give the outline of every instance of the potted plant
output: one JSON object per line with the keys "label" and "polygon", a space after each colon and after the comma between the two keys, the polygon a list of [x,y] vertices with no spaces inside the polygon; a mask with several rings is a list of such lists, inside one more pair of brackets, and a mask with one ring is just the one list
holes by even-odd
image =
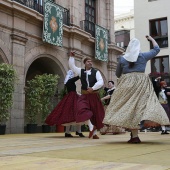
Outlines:
{"label": "potted plant", "polygon": [[37,128],[37,115],[41,112],[42,108],[41,99],[41,93],[42,89],[41,87],[41,83],[38,77],[39,76],[35,76],[35,78],[31,80],[27,81],[27,85],[25,89],[26,97],[26,115],[25,113],[27,124],[27,133],[35,133]]}
{"label": "potted plant", "polygon": [[0,134],[5,134],[6,126],[6,120],[7,122],[10,116],[9,110],[11,107],[13,103],[13,97],[14,89],[16,78],[16,72],[12,65],[6,64],[7,63],[4,63],[0,64]]}
{"label": "potted plant", "polygon": [[60,100],[63,99],[64,96],[68,93],[66,87],[64,85],[64,88],[59,91],[59,95],[58,95]]}
{"label": "potted plant", "polygon": [[53,108],[52,99],[55,94],[58,82],[59,77],[58,75],[48,74],[44,74],[40,76],[40,78],[42,81],[42,92],[41,97],[42,109],[41,114],[42,112],[42,124],[43,122],[42,128],[42,132],[46,133],[49,132],[50,132],[50,126],[45,124],[44,123],[46,119],[46,118],[50,112]]}
{"label": "potted plant", "polygon": [[[52,105],[51,99],[54,95],[57,85],[59,76],[50,74],[49,75],[45,74],[41,75],[36,75],[34,79],[27,81],[26,94],[26,116],[28,124],[27,125],[27,132],[30,133],[35,133],[36,131],[37,125],[38,115],[41,115],[41,120],[44,124],[44,122],[47,116],[50,112]],[[43,128],[45,127],[44,125]]]}

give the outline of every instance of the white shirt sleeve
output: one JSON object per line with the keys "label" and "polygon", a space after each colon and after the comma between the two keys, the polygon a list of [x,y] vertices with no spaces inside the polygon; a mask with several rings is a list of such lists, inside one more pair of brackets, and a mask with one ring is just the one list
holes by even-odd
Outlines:
{"label": "white shirt sleeve", "polygon": [[165,94],[165,90],[163,88],[160,93],[160,95],[163,99],[165,102],[167,99],[167,98]]}
{"label": "white shirt sleeve", "polygon": [[104,84],[104,82],[100,72],[98,70],[96,73],[96,79],[97,81],[92,88],[93,90],[97,90],[101,88]]}
{"label": "white shirt sleeve", "polygon": [[69,61],[69,65],[70,69],[81,77],[81,68],[75,66],[75,61],[74,57],[71,57],[70,55]]}

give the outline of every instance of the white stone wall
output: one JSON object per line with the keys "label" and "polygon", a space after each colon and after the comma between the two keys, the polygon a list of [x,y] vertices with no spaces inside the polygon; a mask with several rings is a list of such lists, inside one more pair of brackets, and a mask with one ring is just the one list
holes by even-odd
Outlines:
{"label": "white stone wall", "polygon": [[[163,17],[167,17],[168,29],[168,41],[169,47],[170,45],[170,30],[169,32],[170,26],[170,14],[169,10],[170,2],[169,0],[159,0],[148,2],[148,0],[135,0],[134,2],[134,6],[135,24],[135,36],[140,40],[141,44],[141,49],[142,51],[146,51],[150,50],[150,47],[148,42],[144,36],[149,34],[149,20],[163,18]],[[157,56],[169,55],[170,57],[170,47],[169,48],[168,46],[167,48],[161,48],[161,50],[159,54]],[[149,74],[151,71],[150,65],[151,67],[150,60],[147,64],[146,70],[146,74]],[[142,12],[139,12],[140,11]]]}

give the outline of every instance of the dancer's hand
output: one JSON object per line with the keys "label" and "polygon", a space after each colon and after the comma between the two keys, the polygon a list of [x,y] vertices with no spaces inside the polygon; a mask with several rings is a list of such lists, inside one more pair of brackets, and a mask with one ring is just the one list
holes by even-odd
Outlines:
{"label": "dancer's hand", "polygon": [[90,86],[87,90],[88,93],[92,93],[93,91],[93,90]]}
{"label": "dancer's hand", "polygon": [[71,51],[70,54],[70,56],[74,56],[73,57],[75,56],[75,52]]}
{"label": "dancer's hand", "polygon": [[154,39],[150,36],[146,35],[145,37],[149,40],[147,41],[152,41]]}

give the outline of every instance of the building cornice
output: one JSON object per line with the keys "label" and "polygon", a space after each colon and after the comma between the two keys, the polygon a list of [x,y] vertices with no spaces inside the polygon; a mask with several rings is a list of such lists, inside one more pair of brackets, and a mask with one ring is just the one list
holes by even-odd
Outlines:
{"label": "building cornice", "polygon": [[115,51],[122,53],[124,52],[124,49],[115,45],[116,44],[108,44],[108,49],[109,51],[113,50],[117,50]]}
{"label": "building cornice", "polygon": [[37,11],[27,7],[21,4],[16,2],[17,1],[5,0],[0,0],[2,1],[1,3],[0,10],[3,10],[4,14],[6,11],[6,13],[16,16],[25,20],[29,20],[30,18],[30,17],[35,19],[43,21],[43,15],[38,12]]}
{"label": "building cornice", "polygon": [[[12,16],[10,17],[16,17],[20,18],[26,22],[32,24],[39,26],[43,26],[43,22],[44,16],[38,12],[21,4],[16,2],[17,1],[5,0],[1,0],[0,12],[1,11],[3,11],[3,13],[7,13],[8,14]],[[89,46],[94,46],[95,44],[95,38],[89,33],[85,31],[78,26],[74,25],[69,26],[65,25],[63,25],[63,36],[69,38],[77,39],[78,40],[83,44],[85,44]],[[7,31],[10,31],[11,34],[14,33],[19,36],[24,37],[27,39],[31,37],[39,41],[40,40],[43,38],[39,36],[38,35],[27,32],[24,30],[20,30],[19,28],[15,28],[7,25],[1,24],[0,23],[1,28],[4,28],[6,32]],[[117,50],[118,52],[122,52],[122,49],[118,47],[114,44],[109,44],[108,47],[109,50]]]}
{"label": "building cornice", "polygon": [[127,16],[122,18],[118,18],[114,20],[114,23],[124,22],[125,21],[129,21],[134,19],[134,15],[132,16]]}
{"label": "building cornice", "polygon": [[28,39],[26,37],[12,33],[11,36],[12,42],[15,43],[22,45],[25,45]]}

